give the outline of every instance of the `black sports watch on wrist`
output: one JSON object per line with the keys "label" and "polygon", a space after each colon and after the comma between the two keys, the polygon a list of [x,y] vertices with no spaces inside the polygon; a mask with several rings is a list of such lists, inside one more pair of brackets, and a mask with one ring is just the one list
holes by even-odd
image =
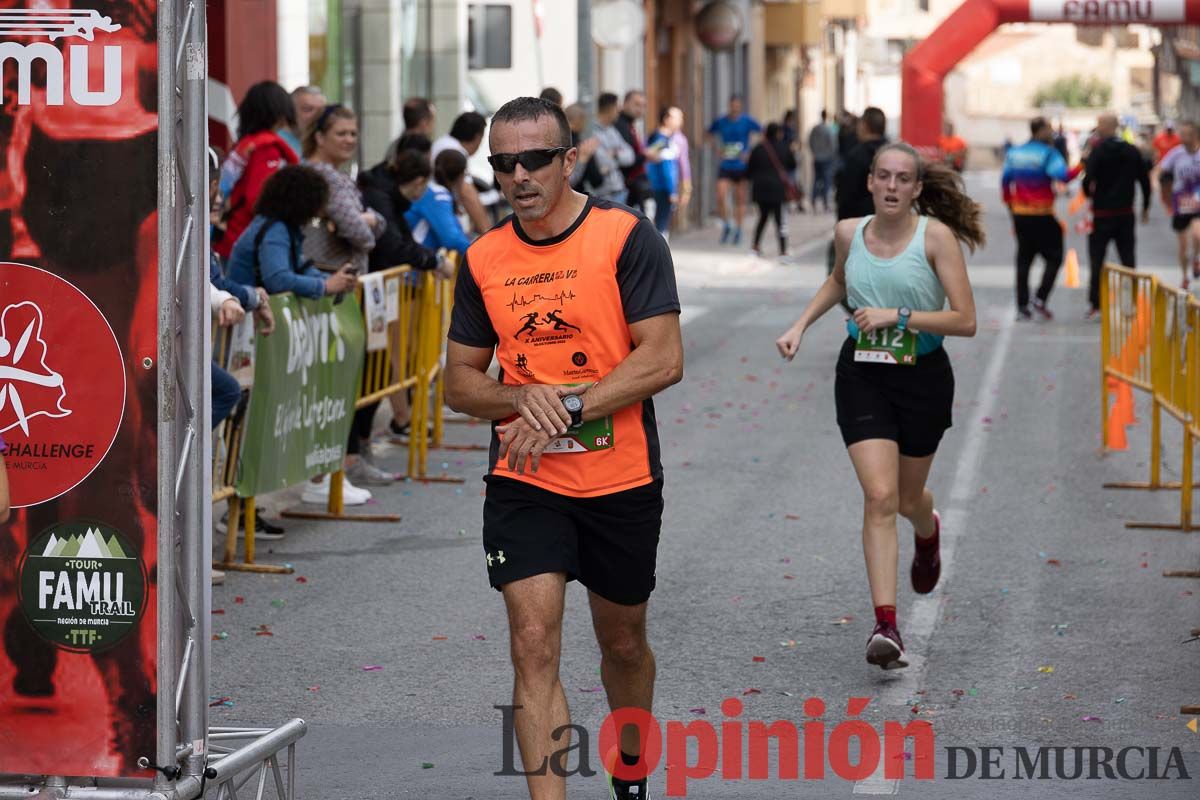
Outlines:
{"label": "black sports watch on wrist", "polygon": [[568,395],[562,398],[562,404],[571,416],[571,427],[579,427],[582,423],[583,399],[578,395]]}

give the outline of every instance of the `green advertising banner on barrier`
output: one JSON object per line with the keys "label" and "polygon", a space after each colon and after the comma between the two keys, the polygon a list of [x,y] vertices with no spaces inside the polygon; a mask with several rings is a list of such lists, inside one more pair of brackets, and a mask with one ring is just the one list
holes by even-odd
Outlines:
{"label": "green advertising banner on barrier", "polygon": [[333,297],[312,301],[287,294],[269,298],[277,324],[274,334],[256,337],[254,383],[251,393],[237,486],[239,496],[249,497],[297,485],[313,477],[342,468],[364,358],[365,328],[361,311],[353,299],[335,304]]}

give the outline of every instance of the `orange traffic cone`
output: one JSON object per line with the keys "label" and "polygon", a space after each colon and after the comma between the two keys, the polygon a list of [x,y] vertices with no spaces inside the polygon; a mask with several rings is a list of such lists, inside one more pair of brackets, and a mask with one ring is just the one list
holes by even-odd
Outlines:
{"label": "orange traffic cone", "polygon": [[1066,258],[1065,283],[1065,288],[1079,288],[1080,284],[1080,279],[1078,258],[1075,248],[1068,249]]}
{"label": "orange traffic cone", "polygon": [[1114,404],[1115,412],[1121,420],[1121,425],[1129,426],[1137,421],[1134,415],[1135,411],[1133,399],[1133,387],[1122,380],[1117,386],[1117,402]]}
{"label": "orange traffic cone", "polygon": [[1119,418],[1118,410],[1119,400],[1113,407],[1108,419],[1108,426],[1107,445],[1109,450],[1127,450],[1128,446],[1125,426]]}

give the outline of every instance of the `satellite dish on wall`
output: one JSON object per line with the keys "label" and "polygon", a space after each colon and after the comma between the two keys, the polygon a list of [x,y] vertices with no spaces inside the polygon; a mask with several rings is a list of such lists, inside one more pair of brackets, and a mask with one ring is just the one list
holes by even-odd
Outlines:
{"label": "satellite dish on wall", "polygon": [[646,22],[644,10],[641,5],[633,0],[607,0],[593,5],[591,13],[591,23],[592,39],[597,46],[608,49],[624,49],[639,43],[645,34]]}

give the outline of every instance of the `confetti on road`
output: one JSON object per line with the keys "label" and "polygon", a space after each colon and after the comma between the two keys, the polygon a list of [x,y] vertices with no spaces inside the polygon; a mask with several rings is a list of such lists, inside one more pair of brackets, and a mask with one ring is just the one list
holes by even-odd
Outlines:
{"label": "confetti on road", "polygon": [[1050,674],[1054,672],[1055,668],[1049,664],[1044,666],[1040,666],[1036,669],[1039,673]]}
{"label": "confetti on road", "polygon": [[445,636],[434,636],[433,635],[432,640],[437,641],[445,641],[449,638]]}
{"label": "confetti on road", "polygon": [[428,762],[422,762],[422,769],[431,769],[435,767],[434,763]]}
{"label": "confetti on road", "polygon": [[1088,722],[1102,722],[1102,718],[1095,716],[1088,715],[1081,718],[1081,721]]}
{"label": "confetti on road", "polygon": [[244,597],[240,596],[235,596],[234,600],[235,604],[243,604],[246,602],[245,601]]}
{"label": "confetti on road", "polygon": [[846,625],[855,619],[851,616],[843,616],[837,619],[832,620],[830,624],[837,625]]}
{"label": "confetti on road", "polygon": [[214,641],[222,641],[228,639],[228,632],[221,632],[219,633],[213,634],[212,639]]}
{"label": "confetti on road", "polygon": [[229,697],[222,697],[210,696],[210,700],[209,707],[234,707],[234,701]]}
{"label": "confetti on road", "polygon": [[256,636],[274,636],[273,632],[270,630],[268,625],[263,624],[254,630]]}
{"label": "confetti on road", "polygon": [[285,605],[285,601],[281,599],[276,599],[271,601],[270,605],[276,608],[283,608]]}
{"label": "confetti on road", "polygon": [[706,708],[702,707],[697,707],[689,709],[689,713],[700,715],[706,715]]}
{"label": "confetti on road", "polygon": [[486,636],[482,635],[475,635],[471,638],[476,641],[482,641],[486,640]]}
{"label": "confetti on road", "polygon": [[308,582],[307,578],[303,576],[300,576],[296,578],[296,582],[298,583],[305,584]]}
{"label": "confetti on road", "polygon": [[211,614],[216,615],[223,615],[226,613],[224,609],[215,609],[211,611]]}
{"label": "confetti on road", "polygon": [[1067,693],[1069,694],[1064,694],[1063,699],[1066,700],[1077,700],[1078,696],[1072,693]]}
{"label": "confetti on road", "polygon": [[753,656],[751,660],[755,663],[765,663],[766,658],[762,656]]}
{"label": "confetti on road", "polygon": [[583,693],[598,693],[603,691],[603,687],[580,687],[579,691]]}
{"label": "confetti on road", "polygon": [[762,694],[761,690],[756,688],[749,688],[743,691],[743,696],[754,695],[758,695]]}

